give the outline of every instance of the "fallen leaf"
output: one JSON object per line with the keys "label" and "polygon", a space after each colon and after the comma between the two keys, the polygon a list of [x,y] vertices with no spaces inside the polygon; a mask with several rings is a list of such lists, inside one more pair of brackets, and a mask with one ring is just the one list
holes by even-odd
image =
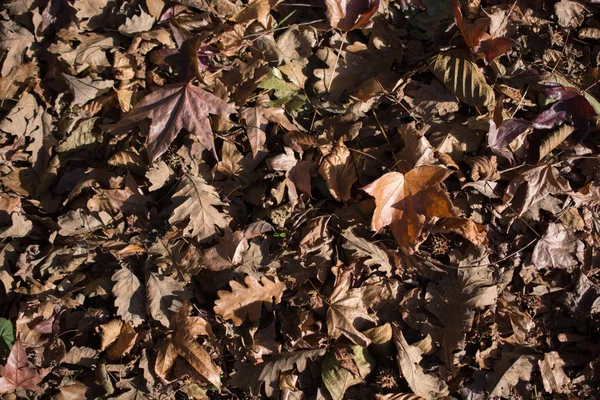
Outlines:
{"label": "fallen leaf", "polygon": [[190,83],[165,86],[146,96],[135,106],[133,110],[110,129],[117,130],[136,123],[148,118],[152,120],[147,138],[147,150],[151,162],[164,153],[175,139],[182,128],[196,135],[204,147],[209,150],[213,149],[213,136],[208,114],[219,114],[234,113],[235,109],[219,98]]}
{"label": "fallen leaf", "polygon": [[467,218],[447,218],[436,227],[435,231],[443,233],[455,233],[462,236],[477,246],[482,245],[486,245],[488,242],[487,234],[485,226],[479,225]]}
{"label": "fallen leaf", "polygon": [[378,270],[382,271],[389,275],[391,275],[393,269],[388,256],[386,252],[375,244],[356,235],[351,228],[350,228],[342,232],[342,235],[346,240],[343,246],[346,249],[353,251],[356,257],[365,259],[364,264],[368,266],[379,266]]}
{"label": "fallen leaf", "polygon": [[536,357],[531,355],[524,355],[520,356],[515,360],[512,354],[505,352],[501,361],[495,364],[493,372],[487,375],[489,396],[494,396],[506,398],[510,397],[511,390],[520,380],[525,381],[530,381],[533,370]]}
{"label": "fallen leaf", "polygon": [[350,274],[344,272],[337,280],[332,294],[329,299],[329,307],[327,311],[327,329],[330,337],[336,339],[343,335],[356,344],[360,346],[367,347],[370,343],[370,339],[360,332],[355,325],[361,320],[376,322],[378,320],[367,312],[367,304],[361,290],[355,290],[350,288]]}
{"label": "fallen leaf", "polygon": [[345,31],[350,31],[360,27],[368,23],[373,14],[377,11],[380,1],[378,0],[325,0],[327,8],[326,14],[332,27]]}
{"label": "fallen leaf", "polygon": [[522,216],[532,205],[552,194],[570,194],[572,191],[568,181],[562,177],[555,167],[550,164],[539,163],[540,164],[520,173],[512,180],[507,188],[503,198],[505,204],[510,204],[518,216]]}
{"label": "fallen leaf", "polygon": [[115,297],[115,305],[117,308],[117,315],[121,316],[124,321],[131,322],[134,327],[138,326],[146,321],[145,302],[145,292],[144,287],[132,271],[129,268],[123,267],[114,273],[111,280],[115,283],[112,292]]}
{"label": "fallen leaf", "polygon": [[354,345],[350,347],[352,360],[355,364],[357,369],[360,374],[358,376],[341,366],[339,360],[336,359],[334,352],[329,352],[325,357],[322,364],[322,370],[321,374],[324,384],[333,400],[343,400],[346,390],[350,387],[358,384],[364,382],[364,378],[370,373],[373,367],[374,361],[366,348]]}
{"label": "fallen leaf", "polygon": [[196,238],[200,241],[208,238],[216,232],[216,227],[223,228],[227,225],[227,221],[223,213],[218,210],[215,206],[223,206],[224,204],[220,199],[214,187],[210,185],[200,176],[195,176],[186,174],[182,179],[173,198],[175,208],[169,219],[169,223],[176,224],[187,220],[188,224],[183,229],[185,235]]}
{"label": "fallen leaf", "polygon": [[534,248],[531,259],[532,263],[539,269],[552,268],[566,269],[569,270],[579,264],[573,254],[583,253],[583,244],[577,238],[573,232],[560,223],[551,223],[544,234],[539,240]]}
{"label": "fallen leaf", "polygon": [[440,185],[453,171],[440,166],[419,166],[404,174],[397,172],[390,172],[362,189],[375,198],[376,208],[372,221],[372,227],[373,231],[379,231],[386,226],[390,226],[395,238],[403,251],[412,254],[423,240],[424,227],[435,218],[446,218],[455,216],[452,203],[448,196]]}
{"label": "fallen leaf", "polygon": [[79,78],[65,74],[62,75],[62,76],[73,95],[73,99],[70,106],[81,106],[105,93],[109,91],[114,84],[114,80],[94,79],[90,77]]}
{"label": "fallen leaf", "polygon": [[0,393],[7,393],[19,388],[27,390],[35,391],[39,389],[38,385],[43,379],[36,369],[32,367],[27,358],[27,355],[18,337],[14,343],[5,365],[0,372]]}
{"label": "fallen leaf", "polygon": [[578,2],[570,0],[562,0],[554,3],[554,10],[558,20],[559,25],[565,28],[576,28],[580,26],[583,22],[585,18],[585,12],[587,11],[584,5]]}
{"label": "fallen leaf", "polygon": [[19,67],[22,63],[23,57],[25,52],[34,43],[34,37],[32,33],[24,27],[11,20],[2,20],[0,23],[0,48],[6,55],[4,58],[0,72],[0,76],[6,77],[14,67]]}
{"label": "fallen leaf", "polygon": [[397,362],[399,368],[407,382],[411,390],[417,395],[422,397],[427,400],[445,397],[449,394],[448,386],[441,379],[430,374],[425,373],[420,365],[422,358],[422,354],[420,349],[407,343],[402,332],[399,328],[394,327],[393,334],[394,342],[398,352]]}
{"label": "fallen leaf", "polygon": [[557,147],[571,135],[575,131],[574,127],[567,125],[563,125],[558,128],[554,130],[551,134],[544,138],[540,146],[539,150],[539,154],[538,161],[540,161],[553,150]]}
{"label": "fallen leaf", "polygon": [[538,361],[545,391],[549,393],[569,393],[569,385],[571,381],[564,371],[563,367],[565,363],[557,351],[553,351],[544,354],[544,359]]}
{"label": "fallen leaf", "polygon": [[262,363],[255,365],[248,363],[236,362],[235,367],[235,372],[231,377],[230,384],[235,387],[244,389],[251,388],[254,395],[259,396],[262,384],[265,383],[265,393],[270,398],[279,388],[278,384],[280,373],[295,368],[300,372],[305,370],[308,361],[325,354],[326,349],[310,349],[265,356]]}
{"label": "fallen leaf", "polygon": [[260,317],[263,304],[268,308],[280,302],[286,286],[277,279],[271,280],[266,277],[262,277],[260,282],[251,276],[247,276],[244,280],[246,286],[234,281],[230,281],[231,292],[222,290],[217,292],[218,298],[215,302],[214,310],[216,314],[220,315],[227,320],[232,320],[235,326],[240,326],[247,316],[252,321],[257,321]]}
{"label": "fallen leaf", "polygon": [[440,53],[430,61],[429,68],[438,79],[454,94],[463,102],[472,106],[489,108],[495,103],[495,97],[493,89],[486,81],[485,77],[474,62],[466,59],[457,51],[451,51],[444,53]]}
{"label": "fallen leaf", "polygon": [[349,150],[342,142],[333,148],[332,152],[323,158],[319,171],[321,175],[327,183],[330,192],[334,199],[341,201],[348,201],[350,198],[350,193],[352,186],[358,179],[353,159]]}
{"label": "fallen leaf", "polygon": [[170,327],[170,319],[177,310],[175,309],[179,300],[190,297],[190,293],[185,290],[185,285],[172,277],[151,272],[146,275],[147,301],[148,312],[150,316],[168,328]]}

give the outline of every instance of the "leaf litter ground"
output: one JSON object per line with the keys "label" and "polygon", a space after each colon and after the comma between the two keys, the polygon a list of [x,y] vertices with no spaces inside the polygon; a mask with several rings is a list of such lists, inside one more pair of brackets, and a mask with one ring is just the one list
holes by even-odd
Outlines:
{"label": "leaf litter ground", "polygon": [[599,114],[600,6],[596,0],[522,1],[344,0],[134,0],[8,0],[0,7],[0,239],[0,393],[4,398],[109,399],[287,399],[592,398],[600,395],[600,252]]}

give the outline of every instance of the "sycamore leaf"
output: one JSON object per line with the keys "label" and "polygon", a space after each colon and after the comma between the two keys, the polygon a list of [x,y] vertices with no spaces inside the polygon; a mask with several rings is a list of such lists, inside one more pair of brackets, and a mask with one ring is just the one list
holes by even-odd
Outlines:
{"label": "sycamore leaf", "polygon": [[204,147],[210,151],[213,147],[213,135],[208,116],[210,114],[227,114],[236,112],[234,108],[218,97],[195,86],[190,83],[169,85],[161,88],[143,98],[128,115],[110,129],[116,130],[137,123],[147,118],[152,120],[147,139],[147,149],[150,160],[153,161],[165,152],[183,128],[196,135]]}
{"label": "sycamore leaf", "polygon": [[368,23],[371,17],[377,10],[379,6],[380,0],[325,0],[327,7],[326,14],[332,27],[345,31],[350,31]]}
{"label": "sycamore leaf", "polygon": [[476,107],[490,107],[494,104],[495,98],[494,92],[492,88],[486,81],[484,76],[475,63],[466,59],[457,51],[450,51],[445,53],[439,53],[430,63],[429,68],[442,83],[463,102]]}
{"label": "sycamore leaf", "polygon": [[275,392],[279,389],[279,372],[291,370],[295,367],[300,372],[304,372],[308,361],[325,354],[326,349],[313,349],[311,350],[303,350],[267,356],[263,357],[264,362],[256,365],[240,362],[235,362],[235,371],[231,378],[229,383],[235,387],[244,389],[251,388],[253,394],[258,397],[263,381],[265,384],[265,392],[268,397],[272,397]]}
{"label": "sycamore leaf", "polygon": [[372,358],[366,348],[354,345],[350,347],[351,351],[352,361],[355,365],[360,375],[356,375],[349,370],[343,367],[333,351],[329,352],[323,361],[321,374],[324,384],[333,400],[343,400],[346,390],[352,386],[364,382],[364,378],[370,373],[374,363]]}
{"label": "sycamore leaf", "polygon": [[43,378],[36,369],[32,367],[27,358],[26,352],[18,337],[14,343],[5,365],[2,369],[0,375],[0,393],[5,393],[10,392],[18,388],[35,391],[39,389],[38,385]]}
{"label": "sycamore leaf", "polygon": [[552,268],[566,269],[568,270],[577,265],[578,263],[573,254],[583,249],[583,244],[578,240],[573,232],[560,223],[550,223],[543,237],[537,243],[533,251],[531,259],[532,263],[539,269]]}
{"label": "sycamore leaf", "polygon": [[335,146],[330,154],[324,158],[319,169],[321,175],[327,183],[330,193],[337,201],[348,201],[350,198],[350,193],[352,186],[358,179],[353,159],[350,152],[346,146],[342,143]]}
{"label": "sycamore leaf", "polygon": [[144,322],[146,318],[145,305],[145,293],[144,288],[140,281],[130,269],[124,267],[113,274],[112,281],[116,282],[112,290],[112,292],[115,297],[115,305],[117,308],[117,315],[121,316],[124,321],[131,322],[134,327],[138,326]]}
{"label": "sycamore leaf", "polygon": [[394,331],[394,340],[398,353],[397,359],[399,368],[408,384],[415,394],[422,397],[427,400],[441,398],[446,396],[450,393],[445,382],[439,378],[424,372],[420,364],[422,357],[422,352],[417,346],[409,345],[403,335],[401,330],[395,326]]}
{"label": "sycamore leaf", "polygon": [[509,184],[504,195],[504,203],[510,203],[518,216],[521,216],[534,204],[551,194],[571,194],[572,190],[568,181],[562,177],[556,168],[550,164],[546,164],[542,163],[519,174]]}
{"label": "sycamore leaf", "polygon": [[200,241],[208,238],[213,235],[216,231],[215,227],[224,228],[228,223],[223,213],[218,210],[215,206],[223,206],[224,204],[220,199],[214,187],[210,185],[200,176],[194,176],[186,174],[182,179],[174,196],[173,201],[176,206],[168,222],[172,224],[177,224],[185,220],[189,220],[184,229],[184,236],[195,237]]}
{"label": "sycamore leaf", "polygon": [[391,171],[362,189],[375,198],[376,206],[372,221],[372,229],[376,232],[389,225],[395,237],[404,253],[412,254],[423,240],[424,227],[435,218],[443,218],[454,217],[453,204],[445,191],[440,185],[453,171],[440,166],[419,166],[404,174]]}
{"label": "sycamore leaf", "polygon": [[170,318],[174,311],[173,309],[176,305],[177,299],[182,297],[186,298],[190,295],[185,289],[183,283],[171,277],[151,272],[147,274],[146,281],[148,303],[147,303],[149,315],[169,329],[170,326]]}
{"label": "sycamore leaf", "polygon": [[392,266],[389,260],[388,254],[382,249],[373,243],[354,234],[351,228],[350,228],[342,232],[342,236],[348,241],[343,246],[344,248],[355,252],[355,256],[359,258],[365,258],[364,264],[368,266],[379,266],[379,270],[389,275],[392,271]]}
{"label": "sycamore leaf", "polygon": [[34,37],[32,33],[24,27],[11,20],[6,21],[2,20],[0,23],[0,50],[6,54],[0,72],[0,76],[6,76],[12,71],[13,67],[17,67],[22,64],[23,56],[25,52],[34,42]]}
{"label": "sycamore leaf", "polygon": [[246,316],[252,321],[257,321],[260,317],[263,303],[267,308],[280,302],[286,285],[276,278],[272,281],[266,277],[262,277],[260,282],[251,276],[247,276],[244,281],[246,286],[234,281],[230,281],[231,292],[221,290],[216,293],[220,298],[216,300],[214,310],[216,314],[220,315],[225,319],[232,320],[235,326],[239,326],[243,323]]}
{"label": "sycamore leaf", "polygon": [[367,310],[364,293],[359,289],[350,289],[350,273],[344,273],[338,277],[333,291],[329,300],[330,305],[327,311],[327,323],[328,333],[331,338],[337,339],[343,335],[359,346],[367,347],[370,343],[370,339],[358,330],[355,326],[360,319],[369,321],[376,322],[377,318],[370,315]]}

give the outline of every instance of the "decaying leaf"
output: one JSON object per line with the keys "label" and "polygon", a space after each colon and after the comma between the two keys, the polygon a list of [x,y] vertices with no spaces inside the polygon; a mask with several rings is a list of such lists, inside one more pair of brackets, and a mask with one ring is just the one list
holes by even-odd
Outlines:
{"label": "decaying leaf", "polygon": [[131,322],[133,326],[137,326],[143,323],[146,319],[145,304],[145,292],[144,287],[134,273],[129,268],[123,267],[112,275],[112,279],[115,283],[112,292],[115,297],[115,305],[117,308],[117,314],[122,317],[124,321]]}
{"label": "decaying leaf", "polygon": [[378,0],[326,0],[327,10],[327,16],[332,27],[345,31],[350,31],[368,23],[372,15],[377,11],[380,1]]}
{"label": "decaying leaf", "polygon": [[356,345],[351,347],[352,362],[354,362],[359,373],[358,377],[353,372],[341,366],[334,352],[329,352],[323,360],[322,369],[322,376],[323,382],[333,400],[342,400],[347,389],[352,386],[357,384],[363,382],[365,377],[370,373],[374,362],[371,357],[366,348]]}
{"label": "decaying leaf", "polygon": [[515,359],[513,355],[505,353],[501,361],[495,364],[493,373],[489,374],[487,379],[490,396],[509,397],[511,389],[521,380],[525,381],[529,381],[534,368],[534,363],[537,357],[530,355],[522,355]]}
{"label": "decaying leaf", "polygon": [[364,263],[368,266],[378,266],[380,271],[390,274],[393,268],[385,251],[373,243],[356,235],[351,228],[342,232],[342,236],[347,240],[343,247],[354,252],[355,256],[365,259]]}
{"label": "decaying leaf", "polygon": [[539,239],[533,251],[531,262],[539,269],[552,268],[565,269],[569,270],[579,263],[573,254],[579,255],[582,251],[583,245],[576,237],[574,233],[560,223],[550,223],[543,237]]}
{"label": "decaying leaf", "polygon": [[246,286],[234,281],[230,282],[231,288],[231,292],[223,291],[218,292],[219,299],[215,301],[214,311],[225,319],[232,320],[235,326],[241,325],[247,316],[251,321],[257,321],[260,317],[263,304],[268,308],[280,302],[285,289],[285,285],[276,279],[273,281],[266,277],[262,277],[260,282],[251,276],[247,276],[244,281]]}
{"label": "decaying leaf", "polygon": [[35,391],[39,389],[39,385],[43,378],[34,367],[32,367],[27,358],[27,355],[20,340],[17,338],[14,343],[6,362],[0,373],[0,393],[7,393],[19,388]]}
{"label": "decaying leaf", "polygon": [[350,199],[350,193],[352,186],[358,179],[353,159],[349,150],[342,143],[335,146],[330,154],[325,157],[322,162],[319,171],[327,183],[331,194],[337,201],[346,201]]}

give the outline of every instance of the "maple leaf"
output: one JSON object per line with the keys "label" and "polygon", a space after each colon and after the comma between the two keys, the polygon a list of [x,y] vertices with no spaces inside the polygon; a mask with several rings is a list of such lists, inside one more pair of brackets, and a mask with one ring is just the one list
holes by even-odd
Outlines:
{"label": "maple leaf", "polygon": [[216,232],[215,227],[224,228],[228,223],[223,213],[217,210],[216,206],[223,206],[224,204],[220,199],[214,187],[210,185],[201,177],[186,174],[182,179],[172,200],[176,204],[175,209],[169,219],[169,223],[173,224],[177,224],[185,220],[190,220],[183,230],[186,236],[196,237],[200,241],[208,238]]}
{"label": "maple leaf", "polygon": [[440,166],[419,166],[404,174],[391,171],[362,189],[375,198],[376,206],[372,221],[372,229],[376,232],[389,225],[402,250],[410,254],[414,252],[422,241],[423,230],[426,224],[431,222],[433,218],[446,218],[455,216],[451,200],[440,185],[453,171]]}
{"label": "maple leaf", "polygon": [[538,269],[551,268],[570,269],[578,264],[577,260],[573,257],[573,253],[583,253],[583,244],[577,238],[573,232],[561,224],[557,223],[550,223],[546,232],[536,245],[533,251],[531,261]]}
{"label": "maple leaf", "polygon": [[327,11],[326,13],[332,27],[345,31],[350,31],[368,23],[371,17],[377,10],[379,6],[380,0],[325,0],[327,7]]}
{"label": "maple leaf", "polygon": [[275,277],[273,281],[263,276],[260,282],[251,276],[247,276],[244,280],[246,286],[234,281],[230,281],[231,292],[221,290],[216,293],[220,297],[215,302],[214,311],[225,319],[232,320],[235,326],[239,326],[243,323],[246,316],[252,321],[257,321],[260,317],[263,303],[267,308],[280,302],[285,288],[285,284],[281,282]]}
{"label": "maple leaf", "polygon": [[364,264],[368,266],[380,266],[379,270],[391,276],[392,266],[389,260],[387,253],[382,249],[373,243],[358,236],[350,228],[342,232],[342,236],[348,241],[343,246],[344,248],[355,252],[355,256],[359,258],[366,258]]}
{"label": "maple leaf", "polygon": [[330,305],[327,311],[327,325],[329,336],[336,339],[343,335],[349,339],[354,343],[361,346],[366,347],[370,344],[370,339],[358,330],[355,326],[359,319],[375,322],[378,320],[367,312],[367,307],[364,294],[361,289],[350,289],[350,275],[348,271],[341,274],[338,278],[335,286],[329,300]]}
{"label": "maple leaf", "polygon": [[21,388],[34,391],[39,389],[38,384],[43,380],[43,376],[39,374],[37,370],[28,362],[27,356],[24,348],[19,338],[17,338],[14,343],[5,365],[0,372],[0,393],[5,393]]}
{"label": "maple leaf", "polygon": [[503,198],[505,204],[510,203],[518,216],[521,216],[534,204],[551,194],[570,194],[572,191],[568,181],[562,177],[555,167],[549,164],[542,163],[519,174],[509,183]]}
{"label": "maple leaf", "polygon": [[264,362],[256,365],[240,362],[235,362],[235,371],[229,382],[232,386],[244,389],[251,388],[252,393],[256,396],[260,395],[260,391],[263,381],[265,385],[265,392],[268,397],[272,397],[275,392],[279,389],[279,376],[281,372],[290,370],[295,367],[300,373],[305,370],[308,361],[325,354],[326,349],[310,349],[272,355],[264,357]]}
{"label": "maple leaf", "polygon": [[213,150],[213,135],[208,116],[210,114],[218,114],[235,113],[235,109],[220,98],[189,83],[183,83],[165,86],[146,96],[135,106],[133,110],[111,128],[111,130],[117,130],[148,118],[152,120],[147,139],[147,150],[149,158],[152,162],[166,151],[183,128],[196,135],[204,147],[209,150]]}

